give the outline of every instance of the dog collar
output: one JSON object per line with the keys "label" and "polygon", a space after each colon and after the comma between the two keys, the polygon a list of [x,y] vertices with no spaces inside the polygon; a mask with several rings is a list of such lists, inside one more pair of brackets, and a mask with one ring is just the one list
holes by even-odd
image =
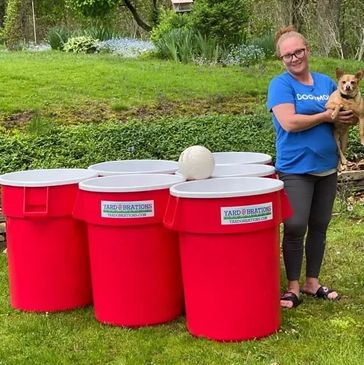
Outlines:
{"label": "dog collar", "polygon": [[345,99],[354,99],[356,95],[355,96],[351,96],[341,93],[340,92],[340,96]]}

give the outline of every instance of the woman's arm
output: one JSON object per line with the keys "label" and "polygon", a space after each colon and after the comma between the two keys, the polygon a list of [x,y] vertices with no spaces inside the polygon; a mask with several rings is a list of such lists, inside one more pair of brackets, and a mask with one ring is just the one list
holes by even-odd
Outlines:
{"label": "woman's arm", "polygon": [[309,115],[300,114],[296,114],[294,104],[286,103],[273,106],[272,110],[278,121],[284,130],[288,132],[298,132],[306,130],[324,122],[333,122],[337,121],[346,124],[352,124],[353,119],[353,115],[351,111],[340,111],[339,114],[335,120],[331,119],[332,110],[328,109],[325,111],[320,113]]}

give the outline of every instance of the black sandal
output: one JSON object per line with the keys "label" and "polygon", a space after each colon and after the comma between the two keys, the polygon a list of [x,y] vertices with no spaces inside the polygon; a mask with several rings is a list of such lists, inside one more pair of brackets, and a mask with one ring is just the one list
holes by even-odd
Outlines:
{"label": "black sandal", "polygon": [[296,307],[302,303],[303,302],[302,298],[299,297],[294,293],[290,291],[286,291],[281,297],[280,300],[293,302],[292,303],[292,307],[285,307],[283,308],[291,309]]}
{"label": "black sandal", "polygon": [[301,292],[309,296],[314,296],[312,297],[323,299],[325,300],[336,301],[340,299],[340,295],[338,293],[337,297],[333,298],[330,298],[329,295],[331,293],[336,292],[336,291],[324,286],[320,286],[316,292],[317,293],[312,293],[305,291],[303,291]]}

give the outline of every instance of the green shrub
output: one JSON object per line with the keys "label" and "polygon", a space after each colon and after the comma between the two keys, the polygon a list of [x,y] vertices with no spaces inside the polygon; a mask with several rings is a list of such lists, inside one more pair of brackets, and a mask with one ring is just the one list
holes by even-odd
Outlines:
{"label": "green shrub", "polygon": [[68,40],[70,36],[70,33],[67,28],[66,28],[62,26],[57,26],[50,28],[47,35],[47,40],[52,49],[57,50],[62,50],[65,44]]}
{"label": "green shrub", "polygon": [[102,24],[98,24],[89,27],[83,31],[83,35],[86,36],[102,41],[107,40],[114,38],[118,36],[117,34],[112,27],[103,25]]}
{"label": "green shrub", "polygon": [[193,59],[195,44],[195,36],[192,30],[185,28],[174,28],[168,32],[163,34],[159,40],[155,42],[156,47],[160,56],[163,58],[172,59],[177,62],[182,61],[180,62],[186,63],[191,62]]}
{"label": "green shrub", "polygon": [[274,35],[271,33],[264,35],[260,37],[254,38],[250,40],[250,44],[260,48],[264,51],[266,57],[269,58],[274,58],[275,56],[275,48]]}
{"label": "green shrub", "polygon": [[24,36],[22,28],[22,19],[21,19],[23,11],[24,5],[21,0],[8,0],[6,6],[5,23],[4,28],[2,32],[2,37],[5,42],[6,46],[10,49],[18,49],[18,43],[24,39]]}
{"label": "green shrub", "polygon": [[88,36],[80,36],[76,37],[73,37],[68,39],[68,40],[64,45],[63,49],[65,52],[86,53],[94,53],[98,51],[98,47],[97,42],[98,41],[93,38]]}
{"label": "green shrub", "polygon": [[201,64],[216,64],[221,58],[224,51],[219,45],[215,39],[210,39],[204,36],[200,32],[185,28],[174,28],[162,35],[155,43],[158,55],[162,58],[171,59],[177,62],[187,63],[194,62]]}
{"label": "green shrub", "polygon": [[347,154],[347,158],[352,161],[358,161],[362,159],[364,159],[364,149],[360,142],[359,133],[359,127],[360,126],[356,125],[352,128],[350,128],[349,133],[349,140]]}
{"label": "green shrub", "polygon": [[238,44],[245,40],[246,34],[246,29],[249,17],[249,10],[250,0],[200,0],[195,2],[193,9],[190,16],[190,27],[197,30],[206,37],[216,39],[220,45],[227,47],[231,45]]}
{"label": "green shrub", "polygon": [[[169,118],[156,120],[152,122],[130,121],[125,123],[111,122],[100,124],[86,124],[67,126],[57,125],[45,126],[45,121],[36,119],[32,127],[19,132],[1,130],[0,137],[0,173],[36,168],[85,167],[98,162],[125,159],[166,159],[177,160],[181,152],[190,145],[204,145],[212,151],[249,151],[266,153],[275,158],[275,148],[274,143],[275,135],[270,114],[264,111],[257,114],[245,116],[220,115],[173,119]],[[348,156],[349,160],[356,160],[364,158],[364,153],[358,137],[358,127],[351,128]]]}
{"label": "green shrub", "polygon": [[159,20],[159,24],[157,26],[153,27],[150,38],[152,42],[156,43],[167,34],[171,32],[173,29],[188,28],[188,17],[182,14],[177,13],[173,10],[166,10],[162,8],[160,12]]}
{"label": "green shrub", "polygon": [[195,61],[199,64],[216,64],[224,57],[225,51],[219,44],[216,39],[205,37],[201,33],[197,32],[195,36],[196,45],[195,45],[197,57],[195,54]]}
{"label": "green shrub", "polygon": [[116,7],[119,1],[120,0],[67,0],[68,4],[74,9],[78,11],[82,14],[87,17],[101,17],[108,13]]}
{"label": "green shrub", "polygon": [[274,135],[269,114],[265,112],[261,115],[243,116],[205,116],[193,118],[165,119],[148,122],[131,121],[126,123],[110,122],[109,123],[66,126],[53,126],[51,130],[44,129],[42,133],[13,132],[1,133],[0,138],[0,169],[1,173],[34,168],[85,167],[97,162],[124,159],[168,159],[177,160],[181,152],[188,146],[198,144],[203,145],[213,151],[227,151],[232,150],[264,152],[273,155],[274,149]]}

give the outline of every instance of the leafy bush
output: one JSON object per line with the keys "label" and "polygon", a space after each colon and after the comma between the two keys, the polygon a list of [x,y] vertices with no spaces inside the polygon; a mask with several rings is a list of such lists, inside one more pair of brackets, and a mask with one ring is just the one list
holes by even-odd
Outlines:
{"label": "leafy bush", "polygon": [[181,152],[188,146],[198,144],[203,145],[213,151],[227,151],[232,150],[264,152],[273,155],[274,149],[274,135],[270,118],[268,112],[261,115],[243,116],[205,116],[193,118],[167,119],[158,120],[151,123],[132,121],[125,123],[112,122],[100,124],[64,126],[53,126],[49,129],[39,125],[29,131],[0,133],[0,153],[3,157],[0,161],[0,173],[33,168],[86,167],[94,163],[122,159],[168,159],[177,160]]}
{"label": "leafy bush", "polygon": [[88,36],[94,39],[97,39],[101,41],[109,40],[117,36],[116,31],[109,26],[106,26],[102,24],[97,24],[92,26],[91,26],[84,30],[83,33],[84,36]]}
{"label": "leafy bush", "polygon": [[195,55],[195,62],[199,64],[217,64],[223,57],[225,51],[219,44],[215,39],[204,36],[200,33],[198,31],[195,35],[196,45],[195,44],[196,49],[197,57]]}
{"label": "leafy bush", "polygon": [[218,43],[226,47],[231,45],[238,44],[245,40],[247,23],[249,18],[249,10],[250,0],[200,0],[195,2],[193,9],[190,16],[190,27],[197,30],[206,37],[217,39]]}
{"label": "leafy bush", "polygon": [[272,33],[269,33],[257,38],[254,38],[250,40],[250,44],[260,48],[264,51],[266,57],[272,58],[275,57],[275,46],[274,37]]}
{"label": "leafy bush", "polygon": [[92,17],[103,16],[107,13],[114,9],[117,4],[120,0],[68,0],[68,2],[72,8],[78,11],[82,14],[86,16]]}
{"label": "leafy bush", "polygon": [[19,49],[18,43],[23,40],[24,36],[22,26],[22,21],[21,17],[22,13],[22,7],[24,7],[21,0],[8,0],[6,6],[5,23],[4,28],[2,31],[1,37],[5,42],[6,46],[10,49],[16,50]]}
{"label": "leafy bush", "polygon": [[155,42],[156,47],[160,56],[163,58],[172,59],[177,62],[180,61],[186,63],[191,62],[193,59],[195,44],[194,46],[195,41],[194,34],[192,30],[185,28],[175,28],[163,34],[159,40]]}
{"label": "leafy bush", "polygon": [[249,0],[200,0],[194,4],[192,13],[187,15],[179,14],[173,11],[162,10],[160,23],[153,28],[151,39],[154,43],[158,51],[160,57],[167,58],[186,63],[194,61],[199,64],[217,64],[225,56],[226,50],[232,45],[240,43],[245,37],[245,28],[248,18],[248,8]]}
{"label": "leafy bush", "polygon": [[50,28],[47,35],[47,40],[52,49],[57,50],[62,50],[65,44],[68,40],[70,36],[70,33],[67,28],[66,28],[62,26],[57,26]]}
{"label": "leafy bush", "polygon": [[67,42],[64,45],[63,49],[65,52],[86,53],[94,53],[98,51],[98,47],[97,40],[91,37],[85,36],[78,36],[80,37],[75,37],[69,38]]}
{"label": "leafy bush", "polygon": [[155,43],[158,55],[162,58],[172,59],[177,62],[189,63],[190,62],[195,62],[199,64],[216,64],[221,59],[223,51],[215,39],[210,39],[204,36],[200,32],[187,28],[175,28],[165,33]]}
{"label": "leafy bush", "polygon": [[349,134],[349,140],[347,154],[347,158],[352,161],[357,161],[363,159],[364,159],[364,151],[363,147],[360,142],[359,133],[359,128],[358,124],[351,128],[350,127]]}
{"label": "leafy bush", "polygon": [[157,26],[153,27],[150,38],[152,42],[156,43],[167,34],[171,32],[173,29],[188,28],[188,17],[185,16],[179,13],[177,13],[173,10],[166,10],[162,8],[160,12],[159,20],[159,24]]}
{"label": "leafy bush", "polygon": [[[220,115],[173,119],[169,118],[157,120],[152,122],[130,121],[125,123],[111,122],[100,124],[75,125],[71,126],[53,125],[46,127],[44,121],[36,120],[35,124],[22,132],[1,130],[0,137],[0,173],[36,168],[85,167],[97,162],[124,159],[166,159],[177,160],[181,152],[187,147],[193,145],[204,145],[212,151],[247,151],[267,153],[274,158],[275,154],[274,140],[275,136],[270,114],[265,111],[257,114],[245,116]],[[351,129],[348,156],[349,160],[356,160],[364,158],[364,153],[358,137],[358,125]]]}
{"label": "leafy bush", "polygon": [[254,45],[249,45],[241,44],[243,45],[232,47],[226,56],[222,61],[223,64],[230,65],[238,65],[247,67],[253,65],[262,61],[265,59],[265,53],[261,48]]}

